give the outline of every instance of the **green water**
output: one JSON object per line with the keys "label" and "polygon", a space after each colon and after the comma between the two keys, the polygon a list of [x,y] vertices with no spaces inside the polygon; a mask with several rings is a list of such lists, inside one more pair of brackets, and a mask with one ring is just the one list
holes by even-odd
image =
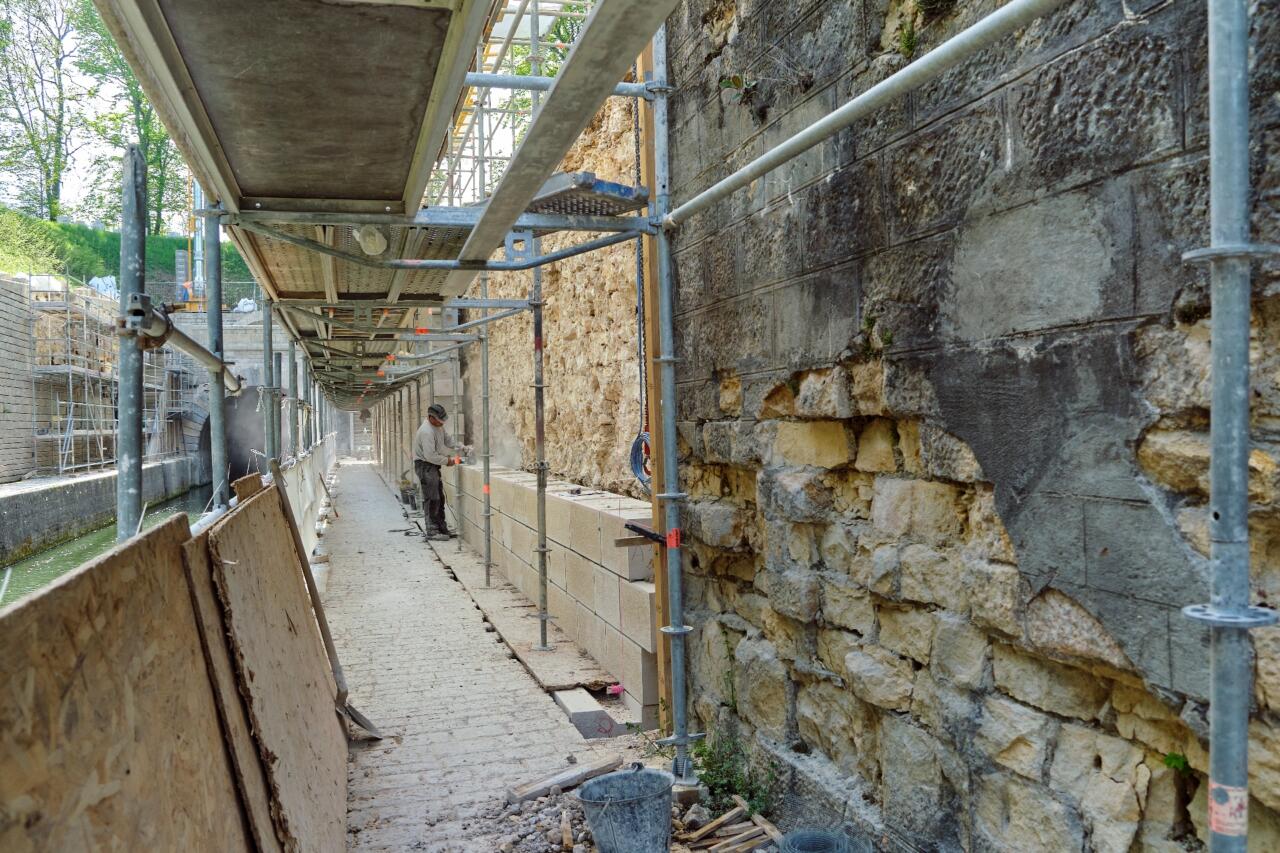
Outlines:
{"label": "green water", "polygon": [[[113,520],[109,525],[84,534],[20,561],[0,570],[0,606],[8,605],[40,589],[65,573],[109,550],[115,544],[116,528]],[[143,520],[143,529],[149,529],[179,513],[186,513],[192,522],[202,514],[212,494],[212,486],[201,486],[153,507],[148,507]]]}

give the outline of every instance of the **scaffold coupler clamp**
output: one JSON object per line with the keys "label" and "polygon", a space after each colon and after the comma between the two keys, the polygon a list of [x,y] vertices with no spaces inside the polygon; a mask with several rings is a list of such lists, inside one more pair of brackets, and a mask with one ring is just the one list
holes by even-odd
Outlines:
{"label": "scaffold coupler clamp", "polygon": [[1228,259],[1261,259],[1280,256],[1280,245],[1274,244],[1244,243],[1225,243],[1188,251],[1181,256],[1183,262],[1189,264],[1209,263],[1215,260]]}

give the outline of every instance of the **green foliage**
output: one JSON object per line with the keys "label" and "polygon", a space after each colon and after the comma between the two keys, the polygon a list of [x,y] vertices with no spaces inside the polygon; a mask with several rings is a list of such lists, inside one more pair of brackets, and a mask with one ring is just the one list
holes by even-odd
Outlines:
{"label": "green foliage", "polygon": [[759,81],[754,78],[740,74],[731,74],[721,78],[719,82],[720,88],[734,90],[737,94],[737,104],[742,105],[750,105],[754,100],[759,90]]}
{"label": "green foliage", "polygon": [[733,807],[732,795],[736,794],[746,800],[754,813],[767,814],[772,806],[772,791],[778,779],[778,767],[772,760],[762,771],[753,767],[736,733],[722,731],[692,746],[692,753],[699,780],[709,790],[710,800],[706,805],[713,814],[719,814]]}
{"label": "green foliage", "polygon": [[914,9],[912,12],[904,21],[899,33],[899,44],[898,49],[900,54],[905,58],[909,60],[913,57],[917,47],[917,37],[914,19]]}
{"label": "green foliage", "polygon": [[1163,758],[1163,762],[1165,766],[1176,771],[1180,774],[1185,775],[1191,772],[1190,764],[1186,756],[1180,753],[1168,753]]}
{"label": "green foliage", "polygon": [[49,237],[39,222],[12,211],[0,210],[0,271],[13,272],[53,269],[59,264],[56,244]]}
{"label": "green foliage", "polygon": [[956,0],[915,0],[915,8],[919,10],[924,16],[927,21],[942,17],[950,13],[956,7]]}

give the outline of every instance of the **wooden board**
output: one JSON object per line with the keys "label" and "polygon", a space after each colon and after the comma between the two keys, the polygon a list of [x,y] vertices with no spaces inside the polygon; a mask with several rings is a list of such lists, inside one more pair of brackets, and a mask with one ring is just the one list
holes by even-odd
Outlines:
{"label": "wooden board", "polygon": [[272,485],[240,504],[209,531],[209,553],[228,631],[231,651],[276,810],[276,825],[286,848],[308,851],[340,851],[345,849],[347,749],[345,733],[334,709],[335,693],[328,662],[301,572],[301,567],[276,486]]}
{"label": "wooden board", "polygon": [[40,850],[131,850],[236,851],[253,849],[223,737],[180,551],[189,534],[186,516],[179,515],[61,578],[44,591],[0,612],[0,849],[10,853]]}
{"label": "wooden board", "polygon": [[271,798],[263,764],[250,728],[248,714],[232,662],[222,609],[215,586],[208,554],[208,531],[184,544],[183,556],[207,665],[214,685],[214,692],[228,749],[250,829],[259,849],[268,853],[282,850],[274,821]]}

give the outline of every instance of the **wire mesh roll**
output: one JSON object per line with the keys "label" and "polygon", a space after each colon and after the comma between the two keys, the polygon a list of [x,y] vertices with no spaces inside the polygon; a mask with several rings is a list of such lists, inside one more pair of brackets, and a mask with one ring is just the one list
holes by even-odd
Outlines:
{"label": "wire mesh roll", "polygon": [[819,830],[804,829],[793,831],[785,835],[781,842],[781,853],[848,853],[848,844],[846,839],[842,834],[827,830]]}

